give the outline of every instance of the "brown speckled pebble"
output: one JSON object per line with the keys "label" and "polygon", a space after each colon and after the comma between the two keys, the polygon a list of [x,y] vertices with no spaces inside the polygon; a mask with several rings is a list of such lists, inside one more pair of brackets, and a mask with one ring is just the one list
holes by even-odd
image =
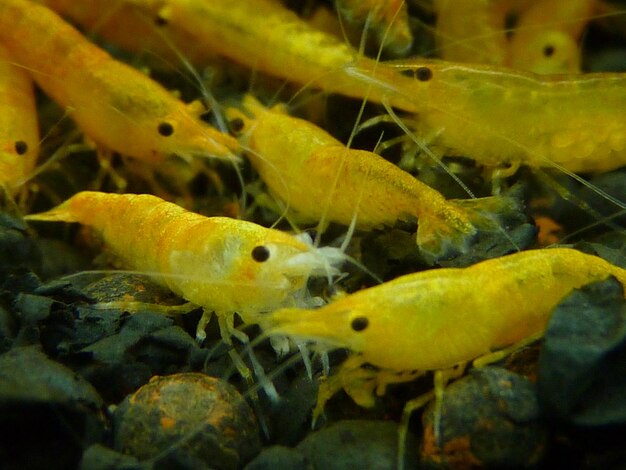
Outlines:
{"label": "brown speckled pebble", "polygon": [[155,377],[134,394],[126,398],[114,413],[114,445],[117,450],[144,460],[148,460],[165,465],[184,464],[197,468],[234,469],[239,467],[260,451],[260,441],[257,423],[251,409],[234,387],[222,380],[199,373],[182,373],[169,376]]}

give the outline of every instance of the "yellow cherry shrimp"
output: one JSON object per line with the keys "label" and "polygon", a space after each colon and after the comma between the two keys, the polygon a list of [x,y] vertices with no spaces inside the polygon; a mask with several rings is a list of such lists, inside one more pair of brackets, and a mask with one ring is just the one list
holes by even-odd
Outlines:
{"label": "yellow cherry shrimp", "polygon": [[[456,368],[474,360],[477,366],[500,359],[512,351],[542,335],[553,309],[569,292],[586,284],[614,276],[626,286],[626,271],[600,258],[567,248],[555,248],[526,251],[479,263],[467,268],[445,268],[414,273],[340,298],[316,310],[282,309],[267,315],[260,315],[258,320],[268,335],[287,335],[299,341],[312,341],[321,352],[339,348],[348,349],[350,355],[337,372],[321,382],[314,417],[322,413],[326,401],[342,388],[359,406],[370,407],[374,405],[375,395],[383,395],[388,384],[410,381],[425,371],[435,371],[435,395],[440,403],[447,377],[453,376]],[[431,393],[408,402],[404,408],[399,450],[399,464],[404,454],[404,441],[411,413],[431,398]]]}
{"label": "yellow cherry shrimp", "polygon": [[[455,155],[468,157],[483,165],[494,168],[508,167],[515,169],[520,165],[557,168],[567,172],[591,172],[608,171],[626,164],[626,115],[623,111],[626,101],[626,73],[601,73],[546,76],[499,67],[431,60],[415,59],[401,61],[371,70],[351,68],[351,72],[387,88],[389,94],[401,93],[404,99],[412,99],[414,106],[419,108],[414,125],[417,140],[442,155]],[[388,71],[387,67],[393,67],[413,77],[401,77]]]}
{"label": "yellow cherry shrimp", "polygon": [[573,73],[580,72],[581,52],[579,42],[585,27],[591,17],[597,10],[599,1],[595,0],[548,0],[535,3],[521,15],[510,43],[507,65],[519,69],[548,74],[553,73]]}
{"label": "yellow cherry shrimp", "polygon": [[14,195],[19,191],[27,178],[35,167],[38,157],[39,139],[39,132],[33,85],[32,80],[26,71],[16,65],[6,48],[0,45],[0,185],[10,194]]}
{"label": "yellow cherry shrimp", "polygon": [[153,164],[159,163],[164,157],[175,155],[188,160],[195,156],[208,156],[233,160],[237,144],[235,140],[205,124],[196,117],[199,111],[197,102],[187,106],[160,85],[135,69],[114,59],[106,52],[85,39],[80,33],[49,9],[26,0],[7,0],[0,3],[0,38],[19,65],[30,72],[37,84],[59,104],[67,109],[70,115],[89,138],[104,147]]}
{"label": "yellow cherry shrimp", "polygon": [[302,223],[319,223],[321,231],[329,221],[368,230],[383,226],[391,226],[399,220],[418,219],[417,243],[424,258],[433,263],[469,251],[480,230],[498,233],[501,221],[520,204],[512,198],[501,197],[467,200],[447,200],[438,192],[375,153],[348,148],[324,130],[307,121],[288,115],[280,105],[268,109],[249,94],[243,100],[244,113],[232,108],[225,111],[238,134],[250,160],[274,196],[284,205],[295,220]]}
{"label": "yellow cherry shrimp", "polygon": [[[26,220],[77,222],[94,229],[102,238],[105,244],[126,268],[146,273],[191,303],[203,307],[204,313],[197,327],[196,336],[201,342],[206,336],[204,330],[214,312],[217,316],[223,340],[230,345],[232,336],[245,341],[247,337],[233,326],[236,313],[246,324],[252,315],[287,305],[305,305],[308,300],[306,286],[308,278],[314,276],[330,276],[338,274],[337,266],[345,259],[339,249],[330,247],[318,248],[313,247],[308,234],[295,236],[249,222],[223,217],[206,217],[189,211],[151,195],[121,195],[86,191],[78,193],[59,206],[46,212],[27,216]],[[233,350],[233,359],[243,375],[247,369]]]}

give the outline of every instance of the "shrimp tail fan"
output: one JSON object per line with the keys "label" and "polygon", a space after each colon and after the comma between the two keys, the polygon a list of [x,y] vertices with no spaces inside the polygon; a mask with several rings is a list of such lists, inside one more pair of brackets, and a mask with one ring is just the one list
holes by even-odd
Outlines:
{"label": "shrimp tail fan", "polygon": [[426,217],[419,220],[417,235],[417,241],[422,259],[432,265],[437,264],[443,266],[466,266],[483,260],[500,256],[526,248],[534,242],[537,232],[535,225],[531,223],[525,212],[521,186],[514,186],[507,194],[483,198],[462,200],[454,200],[448,201],[458,208],[465,216],[463,224],[439,218]]}

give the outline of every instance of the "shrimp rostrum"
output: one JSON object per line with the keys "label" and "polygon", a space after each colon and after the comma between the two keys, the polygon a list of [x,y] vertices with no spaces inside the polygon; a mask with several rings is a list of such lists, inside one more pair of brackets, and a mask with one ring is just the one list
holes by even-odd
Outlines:
{"label": "shrimp rostrum", "polygon": [[[569,292],[586,284],[614,276],[624,285],[626,281],[626,270],[617,267],[600,258],[567,248],[556,248],[526,251],[479,263],[467,268],[449,268],[425,271],[403,276],[389,282],[348,295],[315,310],[282,309],[258,319],[269,335],[279,334],[314,342],[321,351],[345,347],[351,354],[337,372],[321,383],[314,417],[321,413],[327,400],[342,388],[361,406],[372,407],[376,394],[383,395],[388,384],[411,380],[424,371],[435,371],[435,395],[442,398],[446,374],[452,375],[453,369],[470,361],[485,363],[503,357],[503,353],[542,335],[553,309]],[[403,418],[406,424],[412,411],[425,401],[418,399],[406,405]]]}
{"label": "shrimp rostrum", "polygon": [[244,113],[234,108],[226,110],[233,129],[239,135],[242,147],[247,149],[248,157],[273,195],[289,212],[294,219],[302,223],[318,223],[322,231],[329,221],[349,225],[353,222],[357,228],[366,230],[391,225],[402,220],[418,220],[416,241],[424,259],[433,263],[467,254],[481,236],[489,232],[494,245],[503,245],[508,253],[516,248],[507,232],[510,220],[521,213],[521,204],[516,197],[503,196],[466,200],[446,200],[443,195],[373,152],[348,148],[324,130],[307,121],[288,115],[280,105],[268,109],[248,94],[243,101]]}
{"label": "shrimp rostrum", "polygon": [[27,220],[78,222],[92,228],[100,234],[105,244],[127,268],[144,272],[185,299],[205,309],[196,331],[197,338],[202,341],[206,336],[204,330],[213,312],[217,315],[223,339],[230,344],[232,335],[244,341],[248,338],[233,326],[235,313],[239,314],[244,322],[249,322],[251,315],[285,306],[307,305],[306,284],[309,276],[331,276],[338,273],[336,266],[342,261],[341,252],[335,248],[313,248],[307,234],[295,236],[249,222],[223,217],[204,217],[150,195],[121,195],[93,192],[80,192],[49,212],[27,216]]}

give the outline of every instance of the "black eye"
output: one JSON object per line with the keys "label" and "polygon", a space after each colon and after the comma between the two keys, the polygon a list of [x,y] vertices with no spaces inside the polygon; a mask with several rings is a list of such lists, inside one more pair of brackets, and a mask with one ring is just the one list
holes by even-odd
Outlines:
{"label": "black eye", "polygon": [[267,247],[260,245],[261,246],[256,246],[252,251],[252,257],[255,261],[260,262],[264,262],[268,260],[270,256],[270,253]]}
{"label": "black eye", "polygon": [[232,120],[231,120],[229,124],[230,128],[232,132],[237,133],[241,132],[244,128],[245,124],[242,118],[236,118]]}
{"label": "black eye", "polygon": [[15,150],[18,155],[24,155],[28,150],[28,146],[26,142],[22,141],[16,141],[14,145]]}
{"label": "black eye", "polygon": [[431,79],[432,77],[432,70],[428,67],[420,67],[415,70],[415,75],[418,81],[427,81]]}
{"label": "black eye", "polygon": [[548,45],[544,47],[543,52],[544,56],[549,57],[550,57],[554,54],[555,50],[554,46],[550,45]]}
{"label": "black eye", "polygon": [[365,317],[357,317],[352,320],[351,326],[353,330],[359,332],[364,330],[368,327],[369,323],[368,319]]}
{"label": "black eye", "polygon": [[159,15],[157,16],[156,16],[154,21],[157,26],[163,26],[167,25],[168,21],[163,17]]}
{"label": "black eye", "polygon": [[174,128],[171,123],[165,122],[163,122],[158,125],[158,131],[160,135],[167,137],[167,136],[171,136],[174,132]]}

